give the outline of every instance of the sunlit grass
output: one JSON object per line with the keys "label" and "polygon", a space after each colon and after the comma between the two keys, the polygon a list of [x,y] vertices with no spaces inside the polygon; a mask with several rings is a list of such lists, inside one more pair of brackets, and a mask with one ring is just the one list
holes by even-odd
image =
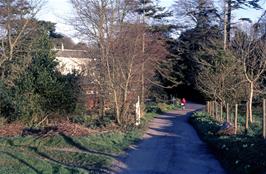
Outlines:
{"label": "sunlit grass", "polygon": [[17,174],[21,173],[29,174],[38,173],[49,174],[53,173],[56,174],[60,173],[64,174],[87,173],[106,173],[112,162],[112,160],[122,153],[129,145],[139,140],[148,122],[152,119],[155,114],[149,113],[142,119],[142,123],[139,128],[133,127],[125,131],[112,131],[108,133],[101,133],[90,136],[82,137],[71,137],[61,134],[53,136],[42,137],[32,136],[5,138],[0,138],[0,174]]}

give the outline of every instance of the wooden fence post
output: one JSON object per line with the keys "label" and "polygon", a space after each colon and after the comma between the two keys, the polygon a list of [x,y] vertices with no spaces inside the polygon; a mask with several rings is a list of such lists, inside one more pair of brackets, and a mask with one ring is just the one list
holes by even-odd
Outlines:
{"label": "wooden fence post", "polygon": [[221,101],[220,106],[220,121],[223,122],[223,105]]}
{"label": "wooden fence post", "polygon": [[208,108],[209,102],[207,101],[206,103],[205,110],[208,114],[209,113],[208,109],[209,110]]}
{"label": "wooden fence post", "polygon": [[210,103],[211,102],[207,101],[207,113],[210,114]]}
{"label": "wooden fence post", "polygon": [[211,101],[209,101],[209,114],[211,117]]}
{"label": "wooden fence post", "polygon": [[226,106],[226,121],[229,122],[230,122],[229,108],[229,103],[227,103]]}
{"label": "wooden fence post", "polygon": [[215,102],[215,119],[218,120],[218,105],[216,101]]}
{"label": "wooden fence post", "polygon": [[211,101],[210,106],[211,112],[211,116],[213,116],[213,108],[212,104],[213,106],[213,101]]}
{"label": "wooden fence post", "polygon": [[249,126],[249,103],[247,100],[246,105],[246,122],[245,126],[246,132],[248,130]]}
{"label": "wooden fence post", "polygon": [[212,118],[212,101],[210,101],[210,115]]}
{"label": "wooden fence post", "polygon": [[238,125],[238,104],[236,104],[235,107],[235,113],[234,124],[235,130],[235,134],[237,134],[237,130],[238,126],[237,123]]}
{"label": "wooden fence post", "polygon": [[214,108],[215,110],[214,105],[214,101],[212,101],[212,117],[215,117],[215,113]]}
{"label": "wooden fence post", "polygon": [[263,100],[263,137],[265,140],[266,136],[266,129],[265,128],[266,124],[265,126],[266,122],[265,123],[266,120],[266,105],[265,107],[266,103],[266,101],[264,98]]}

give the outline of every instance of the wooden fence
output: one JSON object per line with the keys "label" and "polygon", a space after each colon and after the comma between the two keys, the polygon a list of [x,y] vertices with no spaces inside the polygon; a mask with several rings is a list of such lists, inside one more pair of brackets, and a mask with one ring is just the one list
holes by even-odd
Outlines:
{"label": "wooden fence", "polygon": [[[216,120],[220,122],[225,122],[223,121],[229,122],[234,124],[235,132],[236,135],[238,131],[238,122],[239,106],[244,106],[245,108],[245,114],[246,118],[245,123],[245,129],[248,130],[249,126],[249,103],[247,102],[243,105],[244,104],[239,104],[231,105],[231,107],[229,103],[224,104],[216,101],[208,101],[206,107],[206,112]],[[264,139],[266,139],[266,100],[264,99],[263,98],[262,107],[262,134]],[[232,112],[234,115],[234,117],[231,117]],[[225,119],[224,116],[224,112],[225,114]],[[224,110],[225,108],[225,112]]]}

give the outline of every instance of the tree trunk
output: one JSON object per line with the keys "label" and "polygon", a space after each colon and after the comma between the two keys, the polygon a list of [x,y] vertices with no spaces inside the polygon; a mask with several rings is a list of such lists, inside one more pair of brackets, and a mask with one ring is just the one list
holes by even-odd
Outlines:
{"label": "tree trunk", "polygon": [[[140,108],[141,118],[144,114],[145,106],[145,73],[144,75],[145,67],[145,60],[144,56],[145,52],[145,30],[142,35],[142,47],[143,61],[141,67],[141,89],[140,104]],[[142,20],[144,26],[145,24],[145,18],[146,12],[144,7],[145,1],[146,0],[144,0],[143,7],[143,13]]]}
{"label": "tree trunk", "polygon": [[103,70],[104,72],[102,63],[101,61],[100,68],[101,68],[100,71],[100,77],[99,81],[100,79],[99,94],[99,115],[102,119],[105,115],[105,95],[106,97],[105,92],[106,87],[105,84],[105,79],[104,81],[105,77],[103,72]]}
{"label": "tree trunk", "polygon": [[141,113],[141,117],[144,115],[145,105],[144,101],[145,103],[145,80],[144,71],[145,67],[144,66],[144,62],[142,63],[141,72],[142,70],[141,79],[141,94],[140,105]]}
{"label": "tree trunk", "polygon": [[116,91],[115,90],[113,91],[114,99],[115,111],[116,117],[116,121],[118,125],[121,125],[121,119],[120,115],[121,115],[119,104],[118,97]]}
{"label": "tree trunk", "polygon": [[99,98],[99,114],[100,118],[103,118],[105,115],[105,100],[103,96],[102,97],[102,93]]}
{"label": "tree trunk", "polygon": [[230,42],[230,38],[231,24],[231,17],[232,9],[231,4],[232,4],[231,0],[224,0],[224,49],[225,51],[228,47]]}
{"label": "tree trunk", "polygon": [[249,104],[249,117],[251,124],[253,121],[252,106],[253,102],[254,88],[254,82],[250,82],[250,89]]}
{"label": "tree trunk", "polygon": [[[142,38],[143,36],[142,41],[142,45],[143,61],[141,67],[141,95],[140,102],[141,118],[144,114],[145,106],[145,60],[144,56],[145,52],[145,33],[144,31]],[[143,25],[145,22],[145,20],[143,16]]]}

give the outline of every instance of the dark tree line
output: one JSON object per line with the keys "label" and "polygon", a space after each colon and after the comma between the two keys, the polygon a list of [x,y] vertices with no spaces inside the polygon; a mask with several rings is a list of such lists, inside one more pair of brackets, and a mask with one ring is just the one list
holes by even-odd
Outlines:
{"label": "dark tree line", "polygon": [[[177,38],[168,43],[169,58],[170,57],[168,65],[172,64],[172,74],[181,84],[173,88],[164,90],[168,96],[188,97],[193,100],[199,100],[203,101],[211,98],[213,99],[218,96],[210,95],[210,91],[203,90],[201,85],[203,76],[202,73],[213,74],[212,72],[225,71],[225,66],[230,74],[238,74],[240,70],[238,72],[229,70],[230,69],[229,65],[238,63],[239,57],[234,57],[234,50],[230,49],[235,46],[233,42],[235,38],[235,34],[241,31],[245,32],[248,27],[244,29],[233,22],[231,18],[232,11],[242,8],[248,8],[261,9],[260,5],[260,1],[225,1],[220,7],[211,0],[192,0],[188,1],[177,1],[174,10],[178,18],[177,22],[178,30],[181,31]],[[230,86],[231,91],[229,92],[215,92],[220,94],[224,93],[223,97],[233,101],[237,98],[234,90],[236,90],[236,86]],[[170,86],[175,84],[158,75],[164,86]],[[256,34],[260,33],[262,37],[265,33],[262,28],[263,24],[253,23],[251,26],[260,26],[260,30],[257,30]],[[226,76],[232,82],[221,82],[221,84],[232,85],[234,80],[236,79]],[[248,17],[244,17],[238,20],[251,21]],[[203,84],[211,84],[207,80]],[[261,22],[264,16],[263,14],[260,20]],[[212,88],[217,88],[218,86],[212,86]],[[246,100],[244,96],[241,100]],[[224,86],[224,88],[228,88],[229,86]],[[204,75],[204,79],[208,78]]]}

